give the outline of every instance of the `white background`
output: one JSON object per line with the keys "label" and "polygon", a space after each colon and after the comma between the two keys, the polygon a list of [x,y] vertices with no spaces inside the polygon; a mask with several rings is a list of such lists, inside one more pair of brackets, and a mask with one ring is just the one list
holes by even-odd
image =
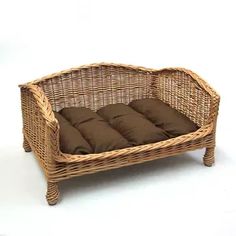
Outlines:
{"label": "white background", "polygon": [[[236,10],[233,0],[218,1],[202,0],[195,1],[183,0],[177,1],[167,0],[163,1],[157,0],[134,1],[128,0],[111,1],[105,0],[64,1],[0,0],[0,110],[0,235],[167,235],[209,235],[236,236],[236,200],[235,119],[235,72],[236,38],[235,34]],[[216,165],[211,168],[204,167],[202,163],[203,150],[189,153],[173,158],[169,158],[144,164],[83,177],[67,181],[60,185],[62,199],[55,207],[49,207],[45,201],[46,181],[32,153],[25,153],[22,148],[20,97],[17,85],[57,71],[84,64],[103,61],[131,64],[157,68],[179,66],[191,69],[207,80],[222,95],[217,133]]]}

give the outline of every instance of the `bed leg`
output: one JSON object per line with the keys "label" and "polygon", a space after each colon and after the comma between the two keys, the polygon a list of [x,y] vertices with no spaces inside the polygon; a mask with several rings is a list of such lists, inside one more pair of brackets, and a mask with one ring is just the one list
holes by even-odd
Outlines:
{"label": "bed leg", "polygon": [[215,146],[211,147],[207,147],[205,153],[204,157],[203,158],[204,165],[210,167],[214,164],[215,160],[214,154]]}
{"label": "bed leg", "polygon": [[59,190],[58,185],[57,183],[47,182],[47,191],[46,198],[49,205],[55,205],[57,202],[59,198]]}
{"label": "bed leg", "polygon": [[31,148],[29,144],[29,143],[25,137],[24,135],[23,140],[23,147],[26,153],[27,152],[31,152]]}

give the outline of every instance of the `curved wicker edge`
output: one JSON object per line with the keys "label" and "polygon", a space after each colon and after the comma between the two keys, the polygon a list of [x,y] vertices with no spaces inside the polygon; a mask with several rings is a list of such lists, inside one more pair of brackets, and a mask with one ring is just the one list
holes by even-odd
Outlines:
{"label": "curved wicker edge", "polygon": [[220,95],[203,79],[198,75],[192,71],[188,69],[177,67],[175,68],[166,68],[158,70],[152,70],[152,72],[156,74],[161,73],[167,71],[176,71],[183,72],[188,75],[195,81],[197,82],[197,83],[200,87],[202,89],[206,92],[208,93],[211,98],[211,103],[210,114],[207,124],[209,124],[216,121],[217,116],[219,107],[220,99]]}
{"label": "curved wicker edge", "polygon": [[157,71],[154,69],[148,68],[140,66],[128,65],[130,64],[112,63],[102,62],[100,63],[95,63],[83,65],[60,71],[40,78],[24,84],[20,84],[19,87],[28,87],[28,85],[35,84],[36,84],[45,80],[62,75],[63,74],[67,74],[73,71],[76,71],[80,69],[86,69],[94,67],[105,66],[109,66],[120,67],[129,68],[135,70],[143,71],[148,72]]}
{"label": "curved wicker edge", "polygon": [[[217,115],[218,108],[220,96],[202,79],[198,75],[191,71],[183,68],[167,68],[159,70],[129,65],[109,63],[100,63],[96,64],[85,65],[75,68],[73,68],[49,75],[44,77],[22,85],[18,86],[22,88],[29,89],[32,93],[37,102],[43,117],[47,122],[48,127],[51,131],[51,137],[55,142],[51,143],[54,155],[55,161],[63,163],[69,163],[101,159],[118,156],[127,155],[132,153],[138,153],[159,148],[163,148],[175,145],[189,141],[198,139],[206,136],[212,132],[215,126],[214,122]],[[68,73],[74,70],[85,68],[97,67],[98,66],[121,66],[126,68],[130,68],[136,70],[140,70],[152,73],[160,73],[164,71],[180,71],[185,73],[189,75],[198,83],[200,87],[210,95],[212,99],[211,110],[210,115],[214,114],[209,120],[208,125],[205,125],[195,132],[157,143],[142,145],[134,147],[95,154],[81,155],[74,155],[66,154],[62,153],[59,149],[59,124],[55,118],[50,104],[42,89],[38,86],[36,84],[41,81],[52,78],[59,75]]]}
{"label": "curved wicker edge", "polygon": [[32,81],[24,84],[19,85],[19,87],[28,87],[29,85],[36,84],[45,80],[50,79],[54,77],[59,76],[63,74],[67,74],[73,71],[76,71],[80,69],[87,69],[92,67],[107,66],[121,67],[128,68],[135,70],[148,72],[152,73],[156,73],[164,71],[180,71],[190,75],[199,85],[202,88],[210,95],[219,98],[219,96],[213,88],[205,81],[198,75],[192,71],[184,68],[178,67],[173,67],[161,69],[154,69],[140,66],[130,65],[131,64],[112,63],[100,62],[102,63],[96,63],[84,65],[78,67],[74,67],[69,69],[60,71],[61,72],[54,73]]}
{"label": "curved wicker edge", "polygon": [[153,72],[158,73],[165,71],[176,71],[183,72],[191,76],[191,78],[195,80],[199,86],[207,92],[210,96],[215,97],[218,99],[220,99],[220,97],[218,93],[204,80],[199,75],[188,69],[180,67],[169,67],[171,68],[167,68],[156,70],[152,70]]}
{"label": "curved wicker edge", "polygon": [[40,111],[43,117],[47,122],[47,124],[55,130],[58,128],[58,122],[55,117],[50,103],[49,102],[43,91],[39,86],[31,84],[29,84],[25,87],[23,85],[23,87],[19,85],[21,88],[25,88],[28,89],[32,94],[36,101]]}

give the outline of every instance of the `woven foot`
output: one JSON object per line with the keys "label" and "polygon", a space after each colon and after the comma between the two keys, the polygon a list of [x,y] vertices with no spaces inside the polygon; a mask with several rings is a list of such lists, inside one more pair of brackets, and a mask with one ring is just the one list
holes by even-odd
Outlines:
{"label": "woven foot", "polygon": [[215,147],[211,147],[209,148],[210,147],[206,148],[205,154],[203,160],[205,166],[210,167],[214,164],[215,160],[214,153]]}
{"label": "woven foot", "polygon": [[30,146],[28,142],[24,136],[23,145],[23,147],[26,153],[27,152],[31,152],[32,151]]}
{"label": "woven foot", "polygon": [[46,198],[49,205],[55,205],[57,202],[59,198],[59,192],[58,185],[59,184],[55,183],[48,182],[47,185],[47,191]]}

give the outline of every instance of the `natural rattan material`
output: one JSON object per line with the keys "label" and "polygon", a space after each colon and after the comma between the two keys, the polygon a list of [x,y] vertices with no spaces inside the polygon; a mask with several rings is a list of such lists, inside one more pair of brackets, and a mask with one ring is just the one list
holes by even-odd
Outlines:
{"label": "natural rattan material", "polygon": [[[22,106],[24,143],[23,146],[26,152],[33,150],[41,166],[45,173],[48,183],[48,188],[46,197],[49,204],[56,204],[59,197],[58,182],[69,178],[134,164],[175,155],[191,150],[202,148],[207,148],[203,159],[205,166],[211,166],[214,162],[215,134],[217,116],[220,98],[218,94],[203,80],[197,75],[189,70],[181,68],[170,68],[159,70],[120,64],[112,64],[102,63],[82,66],[57,73],[47,76],[35,81],[20,85]],[[106,152],[94,154],[82,155],[74,155],[62,153],[59,147],[59,126],[57,121],[54,116],[53,110],[57,111],[65,107],[87,107],[95,111],[104,106],[109,104],[122,103],[127,104],[133,100],[143,98],[158,98],[185,115],[200,127],[197,131],[164,141]]]}

